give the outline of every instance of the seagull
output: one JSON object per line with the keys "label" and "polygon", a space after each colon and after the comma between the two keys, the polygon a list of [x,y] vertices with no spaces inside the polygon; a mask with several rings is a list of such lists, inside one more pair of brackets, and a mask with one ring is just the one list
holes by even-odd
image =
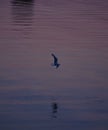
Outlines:
{"label": "seagull", "polygon": [[54,63],[51,65],[54,66],[57,68],[61,65],[58,63],[58,59],[52,52],[51,56],[52,55],[54,59]]}

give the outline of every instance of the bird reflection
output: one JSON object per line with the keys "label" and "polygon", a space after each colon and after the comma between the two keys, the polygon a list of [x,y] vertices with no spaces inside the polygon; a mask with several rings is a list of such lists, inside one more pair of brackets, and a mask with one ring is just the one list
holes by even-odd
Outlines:
{"label": "bird reflection", "polygon": [[33,15],[33,10],[34,0],[13,0],[12,3],[12,14],[14,23],[15,23],[19,25],[29,26],[31,24]]}
{"label": "bird reflection", "polygon": [[58,106],[59,105],[55,102],[53,102],[52,105],[52,116],[53,118],[57,118]]}

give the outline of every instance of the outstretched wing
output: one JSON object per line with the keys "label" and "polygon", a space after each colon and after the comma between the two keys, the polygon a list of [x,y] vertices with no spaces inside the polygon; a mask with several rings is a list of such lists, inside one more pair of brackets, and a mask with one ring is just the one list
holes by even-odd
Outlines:
{"label": "outstretched wing", "polygon": [[53,56],[54,60],[54,64],[57,64],[58,60],[56,56],[52,53],[51,55]]}

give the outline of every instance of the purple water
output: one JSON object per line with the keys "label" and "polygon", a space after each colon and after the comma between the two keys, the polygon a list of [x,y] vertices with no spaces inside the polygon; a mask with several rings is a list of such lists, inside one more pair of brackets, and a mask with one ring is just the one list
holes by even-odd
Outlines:
{"label": "purple water", "polygon": [[[41,0],[1,0],[0,9],[0,130],[108,130],[108,4],[107,0]],[[58,69],[53,68],[51,64],[53,60],[51,53],[56,54],[61,65]],[[52,107],[52,102],[56,102],[58,107],[55,113]]]}

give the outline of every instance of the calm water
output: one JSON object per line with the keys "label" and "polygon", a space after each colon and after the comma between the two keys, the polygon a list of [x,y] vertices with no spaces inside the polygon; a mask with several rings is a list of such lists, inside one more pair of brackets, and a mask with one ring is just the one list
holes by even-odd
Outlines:
{"label": "calm water", "polygon": [[[106,0],[0,0],[1,4],[0,5],[0,130],[108,130],[108,1]],[[50,65],[53,61],[50,53],[55,53],[59,58],[61,65],[57,70]],[[51,105],[55,101],[58,107],[59,108],[54,111]]]}

